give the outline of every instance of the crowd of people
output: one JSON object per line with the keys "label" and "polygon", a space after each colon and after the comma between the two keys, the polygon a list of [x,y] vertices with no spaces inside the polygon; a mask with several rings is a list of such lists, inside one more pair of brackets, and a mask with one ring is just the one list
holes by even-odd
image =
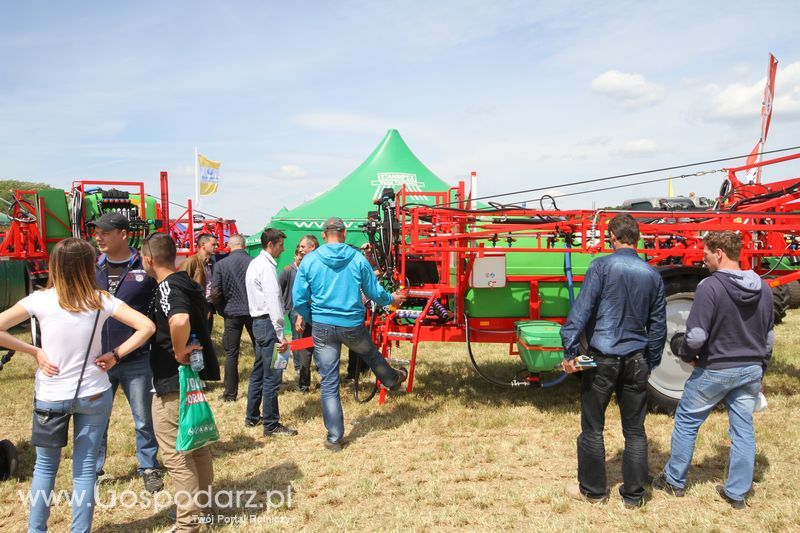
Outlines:
{"label": "crowd of people", "polygon": [[[294,261],[279,273],[277,267],[287,235],[270,227],[261,234],[261,252],[253,259],[246,252],[243,236],[229,236],[230,255],[215,262],[218,241],[213,235],[200,235],[197,254],[176,269],[177,247],[168,234],[154,233],[142,243],[141,252],[128,246],[128,220],[113,212],[92,223],[99,256],[89,242],[71,237],[58,243],[51,252],[49,287],[31,294],[0,315],[0,346],[31,354],[37,363],[32,435],[37,455],[30,492],[52,493],[67,432],[58,422],[71,415],[73,426],[73,531],[90,531],[93,513],[92,494],[108,455],[108,428],[114,394],[121,387],[130,408],[135,436],[137,466],[147,492],[161,491],[164,468],[171,478],[174,490],[192,494],[211,490],[214,478],[213,458],[208,446],[185,453],[176,451],[180,403],[179,369],[196,349],[203,351],[202,381],[222,379],[211,334],[214,314],[222,316],[225,359],[223,401],[238,400],[240,340],[246,328],[256,356],[248,383],[244,425],[262,427],[265,437],[291,437],[298,431],[281,423],[278,398],[284,371],[273,362],[290,348],[284,316],[288,314],[292,339],[312,337],[315,347],[293,351],[299,391],[310,392],[312,358],[319,374],[325,449],[338,453],[346,443],[340,388],[340,357],[343,344],[361,359],[387,389],[398,390],[409,376],[405,368],[393,369],[374,345],[365,326],[365,299],[382,306],[401,306],[405,299],[402,293],[389,294],[378,281],[372,265],[358,250],[346,244],[347,229],[336,216],[324,222],[322,246],[314,235],[305,236],[294,251]],[[564,487],[568,497],[597,504],[608,499],[604,442],[605,410],[616,393],[625,441],[620,492],[626,508],[643,506],[647,486],[683,497],[698,428],[720,401],[728,407],[732,443],[727,480],[717,491],[734,509],[742,509],[754,477],[755,441],[752,417],[762,377],[771,356],[773,336],[772,297],[769,287],[753,271],[739,269],[740,238],[733,232],[709,232],[704,239],[704,261],[711,274],[699,284],[685,334],[666,339],[665,295],[661,276],[637,255],[638,227],[632,216],[618,215],[608,226],[614,253],[592,261],[562,331],[565,372],[580,373],[581,432],[577,441],[578,483]],[[694,369],[676,411],[670,458],[657,476],[649,476],[647,436],[645,430],[647,380],[658,365],[666,342]],[[207,509],[191,499],[176,502],[176,531],[197,531]],[[41,347],[10,336],[7,330],[33,317],[41,328]],[[28,531],[46,531],[50,509],[45,499],[32,497]],[[586,339],[593,366],[580,366],[581,337]]]}

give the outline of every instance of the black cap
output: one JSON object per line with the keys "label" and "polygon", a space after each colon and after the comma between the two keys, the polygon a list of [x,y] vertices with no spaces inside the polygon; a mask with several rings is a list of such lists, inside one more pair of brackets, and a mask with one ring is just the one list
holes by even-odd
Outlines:
{"label": "black cap", "polygon": [[103,215],[98,219],[89,223],[90,225],[105,231],[118,230],[124,230],[128,231],[130,226],[127,217],[117,212],[110,212]]}
{"label": "black cap", "polygon": [[342,232],[346,230],[346,227],[342,219],[338,217],[330,217],[325,223],[323,229],[326,231],[335,231]]}

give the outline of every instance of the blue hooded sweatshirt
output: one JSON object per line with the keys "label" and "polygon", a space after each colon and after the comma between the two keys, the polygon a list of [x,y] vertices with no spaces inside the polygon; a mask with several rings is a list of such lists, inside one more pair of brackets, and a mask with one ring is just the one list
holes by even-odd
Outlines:
{"label": "blue hooded sweatshirt", "polygon": [[297,273],[292,292],[294,310],[300,314],[305,321],[344,327],[354,327],[364,324],[365,308],[362,302],[361,293],[381,306],[389,305],[393,297],[380,286],[370,264],[363,255],[349,245],[342,243],[325,244],[303,258]]}

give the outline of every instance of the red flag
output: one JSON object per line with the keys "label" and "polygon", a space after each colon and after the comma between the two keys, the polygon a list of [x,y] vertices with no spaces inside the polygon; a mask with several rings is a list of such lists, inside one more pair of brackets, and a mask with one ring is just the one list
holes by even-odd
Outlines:
{"label": "red flag", "polygon": [[[774,55],[770,54],[770,61],[766,86],[764,92],[761,109],[762,115],[761,131],[759,140],[751,153],[747,158],[746,165],[754,164],[761,161],[762,158],[759,152],[763,152],[769,129],[771,118],[776,74],[778,62]],[[747,182],[761,183],[761,167],[751,169],[747,171]]]}

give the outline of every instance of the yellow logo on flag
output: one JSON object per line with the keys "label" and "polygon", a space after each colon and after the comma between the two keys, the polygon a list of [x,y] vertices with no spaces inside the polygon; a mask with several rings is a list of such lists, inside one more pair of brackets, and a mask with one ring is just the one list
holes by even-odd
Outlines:
{"label": "yellow logo on flag", "polygon": [[198,164],[200,175],[200,195],[211,195],[217,192],[219,181],[219,174],[220,162],[211,160],[201,155],[198,155]]}

